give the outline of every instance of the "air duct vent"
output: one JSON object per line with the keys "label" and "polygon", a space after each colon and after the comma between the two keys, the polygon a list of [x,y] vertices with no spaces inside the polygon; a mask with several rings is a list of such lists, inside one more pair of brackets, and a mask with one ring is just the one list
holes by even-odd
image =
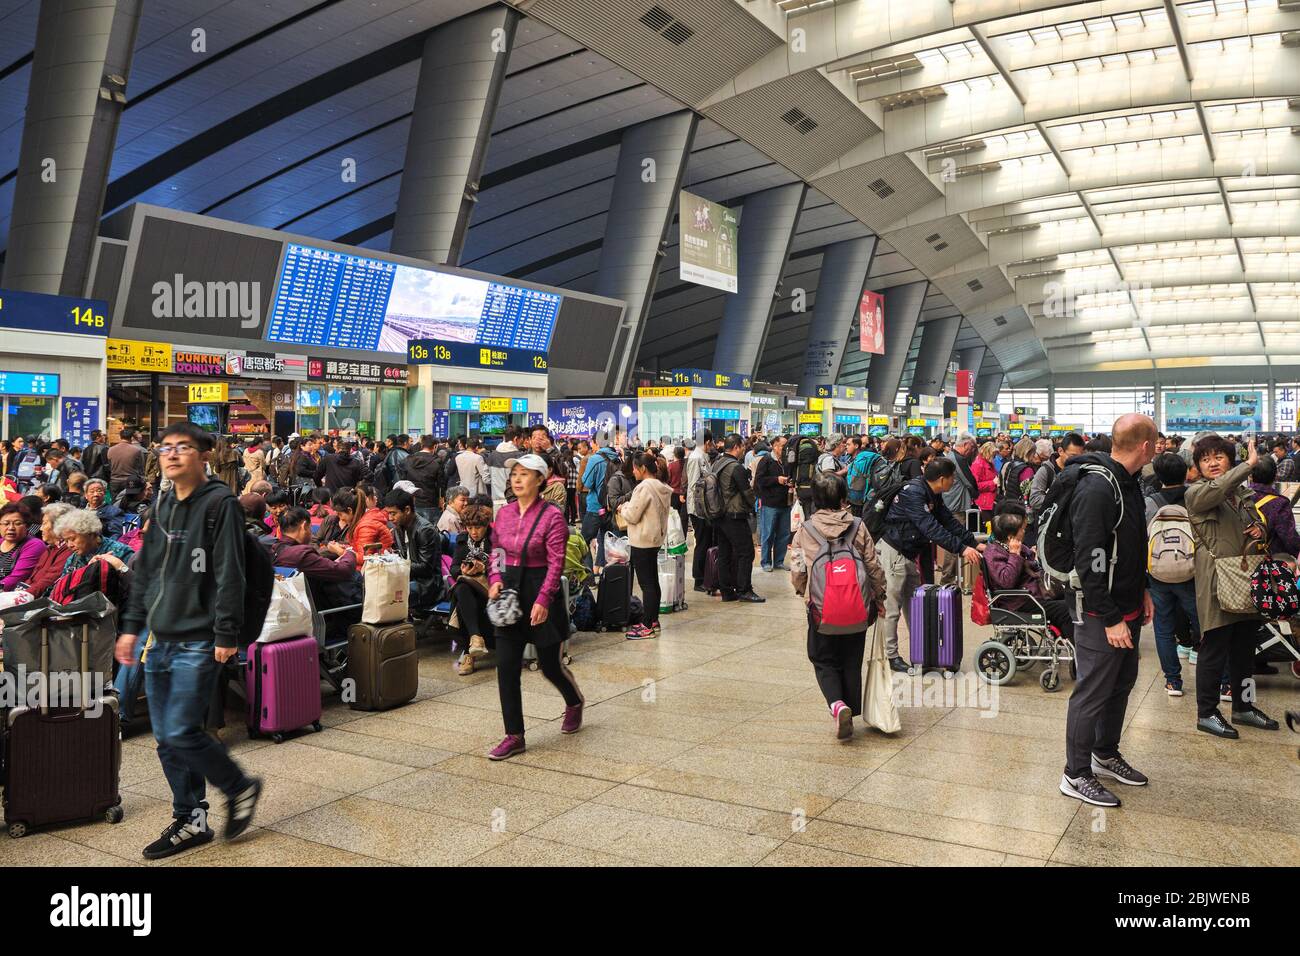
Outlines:
{"label": "air duct vent", "polygon": [[895,190],[882,179],[879,178],[868,184],[868,188],[879,198],[883,200],[894,194]]}
{"label": "air duct vent", "polygon": [[983,284],[977,278],[966,283],[969,289],[973,292],[980,292],[983,288]]}
{"label": "air duct vent", "polygon": [[662,7],[655,5],[648,9],[639,19],[648,27],[675,45],[682,45],[695,35],[694,30],[677,19]]}
{"label": "air duct vent", "polygon": [[993,319],[995,326],[999,326],[999,327],[1007,325],[1007,319],[1003,316],[997,316]]}
{"label": "air duct vent", "polygon": [[819,125],[809,117],[803,111],[797,108],[792,108],[782,115],[782,120],[796,129],[800,133],[805,135],[810,132]]}
{"label": "air duct vent", "polygon": [[640,20],[654,31],[660,32],[673,22],[673,17],[669,13],[658,6],[653,6],[646,13],[641,16]]}
{"label": "air duct vent", "polygon": [[933,247],[936,252],[942,251],[947,248],[949,244],[946,242],[940,242]]}
{"label": "air duct vent", "polygon": [[679,21],[674,21],[668,28],[663,31],[664,37],[674,44],[679,45],[683,44],[694,35],[694,31]]}
{"label": "air duct vent", "polygon": [[941,238],[937,232],[926,237],[925,241],[932,244],[936,242]]}

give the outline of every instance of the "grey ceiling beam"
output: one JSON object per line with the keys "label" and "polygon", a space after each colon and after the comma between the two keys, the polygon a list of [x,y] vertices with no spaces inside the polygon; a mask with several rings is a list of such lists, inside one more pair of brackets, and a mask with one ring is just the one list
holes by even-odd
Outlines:
{"label": "grey ceiling beam", "polygon": [[698,113],[682,111],[632,126],[623,133],[594,292],[627,303],[622,324],[617,334],[603,394],[621,395],[629,386],[632,369],[647,324],[660,265],[677,206],[679,192],[698,125]]}
{"label": "grey ceiling beam", "polygon": [[737,293],[727,295],[713,359],[713,369],[750,375],[756,374],[766,341],[774,309],[781,290],[782,277],[796,235],[807,186],[802,181],[753,194],[745,198],[741,211],[737,242]]}
{"label": "grey ceiling beam", "polygon": [[938,395],[943,388],[962,321],[960,315],[929,321],[922,326],[922,335],[915,368],[909,390],[910,394]]}
{"label": "grey ceiling beam", "polygon": [[877,236],[842,241],[829,247],[823,256],[816,301],[806,342],[806,358],[800,390],[803,394],[814,395],[817,385],[833,385],[839,378],[849,335],[853,326],[878,242]]}
{"label": "grey ceiling beam", "polygon": [[458,266],[475,203],[499,99],[520,14],[507,6],[494,6],[453,21],[432,31],[425,40],[390,246],[392,253]]}
{"label": "grey ceiling beam", "polygon": [[885,292],[884,331],[885,349],[883,355],[873,355],[869,366],[867,381],[869,400],[886,408],[893,408],[912,341],[930,283],[927,279],[894,287]]}
{"label": "grey ceiling beam", "polygon": [[84,296],[102,211],[138,30],[141,0],[45,0],[40,8],[8,238],[3,284],[10,289],[75,296]]}

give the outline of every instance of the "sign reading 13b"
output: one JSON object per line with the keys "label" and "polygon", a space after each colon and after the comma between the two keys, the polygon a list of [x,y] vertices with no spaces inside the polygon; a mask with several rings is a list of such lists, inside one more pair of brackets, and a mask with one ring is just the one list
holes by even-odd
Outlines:
{"label": "sign reading 13b", "polygon": [[529,350],[488,346],[475,343],[448,342],[429,339],[410,339],[408,343],[408,363],[420,365],[436,365],[545,374],[548,370],[547,353]]}

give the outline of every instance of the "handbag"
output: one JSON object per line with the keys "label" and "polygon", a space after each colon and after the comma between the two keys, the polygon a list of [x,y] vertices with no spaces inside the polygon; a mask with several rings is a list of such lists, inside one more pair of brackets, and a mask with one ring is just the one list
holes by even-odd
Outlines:
{"label": "handbag", "polygon": [[884,644],[880,637],[881,626],[878,622],[872,631],[872,648],[868,663],[863,696],[862,713],[866,724],[888,734],[896,733],[902,729],[901,719],[893,695],[893,684],[889,663],[884,652]]}
{"label": "handbag", "polygon": [[273,581],[271,599],[262,628],[256,640],[259,643],[268,643],[312,634],[312,615],[305,574],[296,574],[288,578],[277,578]]}
{"label": "handbag", "polygon": [[1198,543],[1213,558],[1216,596],[1221,609],[1231,614],[1254,614],[1258,613],[1252,594],[1252,579],[1259,566],[1272,558],[1258,541],[1249,544],[1258,550],[1252,554],[1246,553],[1236,556],[1217,556],[1208,546],[1202,536],[1197,533]]}
{"label": "handbag", "polygon": [[[496,598],[488,600],[486,611],[490,621],[497,627],[508,627],[517,623],[524,614],[519,598],[519,590],[521,586],[523,573],[523,565],[506,565],[502,568],[503,589]],[[526,560],[527,550],[542,515],[548,505],[544,502],[539,509],[524,541],[519,554],[520,561]]]}
{"label": "handbag", "polygon": [[410,562],[395,553],[368,555],[362,567],[363,586],[363,604],[361,621],[368,624],[382,624],[399,622],[407,619],[409,607],[410,577]]}
{"label": "handbag", "polygon": [[1250,583],[1251,599],[1255,609],[1266,620],[1290,619],[1300,613],[1300,599],[1295,576],[1287,565],[1270,557],[1258,565],[1251,576]]}

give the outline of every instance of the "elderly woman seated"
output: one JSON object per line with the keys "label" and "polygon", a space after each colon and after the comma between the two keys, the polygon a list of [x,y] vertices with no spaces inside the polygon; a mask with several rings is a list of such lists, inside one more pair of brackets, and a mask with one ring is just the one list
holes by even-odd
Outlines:
{"label": "elderly woman seated", "polygon": [[124,526],[125,514],[117,504],[105,502],[108,489],[107,483],[100,479],[89,479],[85,485],[86,509],[96,514],[102,526],[102,534],[108,538],[116,538],[122,533]]}
{"label": "elderly woman seated", "polygon": [[98,516],[92,511],[85,509],[71,511],[63,515],[55,525],[55,530],[71,551],[62,571],[65,577],[98,561],[106,565],[108,574],[104,590],[110,601],[120,606],[125,595],[127,564],[134,554],[131,548],[103,535],[103,526]]}
{"label": "elderly woman seated", "polygon": [[[1024,514],[1009,509],[995,515],[992,521],[992,534],[983,557],[992,591],[990,600],[1000,591],[1026,590],[1043,608],[1049,621],[1067,638],[1073,638],[1074,628],[1072,609],[1067,601],[1050,596],[1050,589],[1043,579],[1042,570],[1034,559],[1034,549],[1024,546],[1024,537],[1027,524]],[[1022,611],[1031,604],[1028,597],[1009,597],[997,602],[997,608],[1012,611]]]}
{"label": "elderly woman seated", "polygon": [[71,550],[56,530],[58,519],[75,510],[72,505],[61,502],[48,505],[43,509],[40,539],[46,545],[28,579],[20,586],[37,598],[45,596],[62,574]]}

